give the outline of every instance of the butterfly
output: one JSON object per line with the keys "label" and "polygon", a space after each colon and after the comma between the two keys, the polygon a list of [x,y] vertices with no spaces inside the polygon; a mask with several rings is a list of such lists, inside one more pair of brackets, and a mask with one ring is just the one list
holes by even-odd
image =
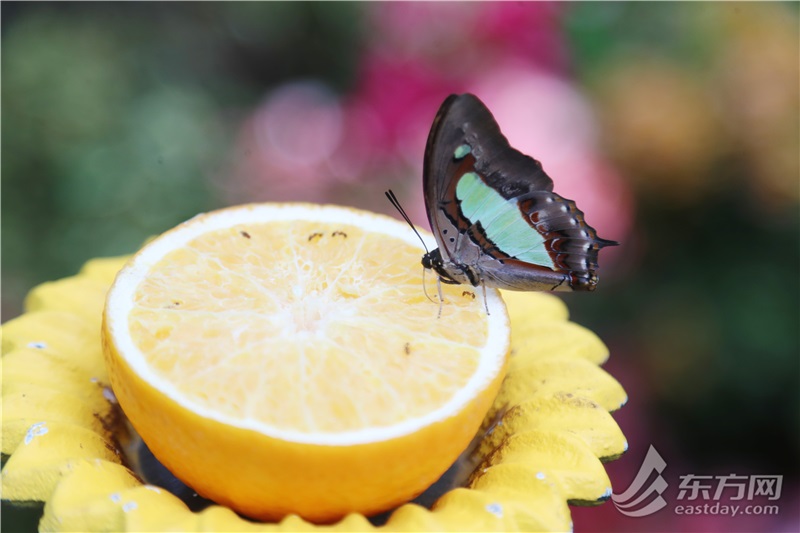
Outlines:
{"label": "butterfly", "polygon": [[441,106],[432,124],[425,151],[423,177],[424,194],[428,218],[438,247],[422,256],[423,266],[436,272],[441,283],[462,284],[519,291],[591,291],[597,287],[598,250],[618,243],[598,237],[596,231],[584,221],[584,214],[575,203],[553,192],[553,181],[544,171],[540,162],[511,147],[488,108],[474,94],[449,95]]}

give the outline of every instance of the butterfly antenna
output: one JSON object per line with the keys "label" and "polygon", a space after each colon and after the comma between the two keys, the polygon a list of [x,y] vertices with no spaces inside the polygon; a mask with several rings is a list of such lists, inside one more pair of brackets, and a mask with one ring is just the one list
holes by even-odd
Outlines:
{"label": "butterfly antenna", "polygon": [[411,228],[418,237],[422,243],[427,253],[430,253],[424,241],[412,222],[404,210],[401,206],[397,198],[391,189],[387,191],[386,190],[385,194],[389,201],[394,206]]}
{"label": "butterfly antenna", "polygon": [[[391,189],[384,193],[393,206],[394,206],[418,237],[427,253],[429,253],[427,246],[421,236],[400,204],[397,198]],[[434,300],[428,295],[425,283],[425,268],[423,268],[423,291],[428,300],[434,303]]]}

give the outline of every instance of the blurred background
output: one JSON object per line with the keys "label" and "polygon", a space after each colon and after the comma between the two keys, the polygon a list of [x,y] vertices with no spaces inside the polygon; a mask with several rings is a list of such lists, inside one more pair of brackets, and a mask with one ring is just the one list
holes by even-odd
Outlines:
{"label": "blurred background", "polygon": [[474,92],[488,105],[513,145],[541,161],[562,195],[576,200],[600,235],[623,244],[601,253],[601,285],[596,293],[565,296],[574,319],[597,332],[612,349],[607,368],[629,391],[630,403],[615,416],[629,440],[630,452],[607,467],[617,493],[628,487],[651,443],[667,461],[668,501],[674,504],[679,475],[783,475],[784,480],[778,516],[678,516],[667,509],[647,519],[626,518],[611,505],[574,511],[575,531],[796,531],[798,527],[800,424],[800,73],[798,3],[2,3],[2,321],[21,314],[25,294],[38,283],[74,274],[88,258],[133,253],[144,240],[200,212],[250,201],[307,201],[351,205],[396,216],[382,192],[392,187],[415,222],[427,228],[421,181],[424,142],[437,107],[450,92]]}

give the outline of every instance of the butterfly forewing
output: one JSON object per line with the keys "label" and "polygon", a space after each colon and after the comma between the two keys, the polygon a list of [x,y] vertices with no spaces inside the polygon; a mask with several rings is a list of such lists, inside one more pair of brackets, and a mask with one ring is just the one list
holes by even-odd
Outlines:
{"label": "butterfly forewing", "polygon": [[488,109],[472,94],[448,96],[434,119],[426,148],[423,181],[428,218],[438,244],[441,261],[435,268],[444,281],[519,290],[592,290],[596,284],[597,252],[602,247],[614,243],[598,238],[594,229],[585,223],[582,213],[573,202],[553,193],[553,183],[539,162],[511,147]]}

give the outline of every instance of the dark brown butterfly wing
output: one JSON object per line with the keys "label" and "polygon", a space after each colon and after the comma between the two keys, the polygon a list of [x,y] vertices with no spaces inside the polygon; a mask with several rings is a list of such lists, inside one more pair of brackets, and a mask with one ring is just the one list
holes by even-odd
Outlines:
{"label": "dark brown butterfly wing", "polygon": [[594,229],[585,222],[583,214],[573,202],[553,193],[553,183],[539,162],[511,147],[490,112],[476,96],[466,94],[448,96],[434,119],[426,147],[423,181],[428,218],[440,249],[444,273],[452,280],[515,290],[592,290],[596,284],[597,254],[601,247],[617,243],[598,238]]}

